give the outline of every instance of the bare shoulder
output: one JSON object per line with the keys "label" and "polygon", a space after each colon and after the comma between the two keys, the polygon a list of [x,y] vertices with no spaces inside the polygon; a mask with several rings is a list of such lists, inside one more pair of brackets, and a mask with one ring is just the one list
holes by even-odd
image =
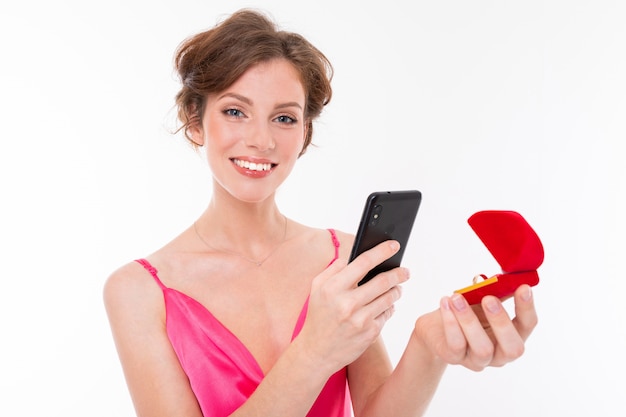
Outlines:
{"label": "bare shoulder", "polygon": [[131,395],[138,415],[165,416],[177,415],[194,416],[202,416],[197,401],[189,385],[189,381],[178,360],[166,333],[165,324],[165,309],[162,291],[150,274],[143,266],[136,262],[131,262],[115,270],[106,281],[103,291],[104,301],[113,337]]}
{"label": "bare shoulder", "polygon": [[111,273],[104,284],[103,293],[104,304],[110,317],[114,313],[120,313],[133,314],[136,312],[145,312],[149,309],[153,311],[158,306],[157,301],[161,298],[160,289],[145,268],[137,262],[129,262]]}
{"label": "bare shoulder", "polygon": [[137,262],[133,261],[121,266],[110,274],[105,284],[105,289],[112,287],[114,288],[120,285],[130,285],[140,283],[144,277],[138,276],[144,274],[147,272],[144,267]]}
{"label": "bare shoulder", "polygon": [[324,253],[328,252],[333,248],[332,241],[333,233],[339,245],[340,253],[340,258],[348,258],[351,248],[354,236],[339,230],[330,228],[326,229],[312,227],[297,223],[292,220],[292,227],[298,242],[305,245],[309,248],[313,249],[314,248],[318,249],[320,253]]}
{"label": "bare shoulder", "polygon": [[340,245],[340,258],[348,260],[351,251],[354,240],[354,235],[349,233],[344,232],[340,230],[334,230],[335,234]]}

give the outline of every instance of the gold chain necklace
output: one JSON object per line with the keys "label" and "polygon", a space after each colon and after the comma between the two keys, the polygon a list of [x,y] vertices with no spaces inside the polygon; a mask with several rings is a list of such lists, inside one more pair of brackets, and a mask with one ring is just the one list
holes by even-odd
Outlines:
{"label": "gold chain necklace", "polygon": [[193,223],[193,227],[196,234],[199,239],[209,248],[214,251],[225,253],[232,255],[237,256],[259,267],[272,256],[285,241],[287,232],[287,219],[283,214],[284,223],[284,227],[283,236],[281,242],[277,244],[275,248],[266,256],[261,260],[255,260],[247,257],[241,254],[236,252],[223,249],[218,249],[208,243],[200,234],[197,227],[197,221]]}

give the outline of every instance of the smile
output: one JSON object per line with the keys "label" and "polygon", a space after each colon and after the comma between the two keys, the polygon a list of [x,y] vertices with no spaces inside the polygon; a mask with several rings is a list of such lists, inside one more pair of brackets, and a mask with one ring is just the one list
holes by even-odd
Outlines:
{"label": "smile", "polygon": [[258,163],[237,159],[232,159],[232,162],[239,167],[247,170],[264,172],[265,171],[270,171],[277,164],[267,163]]}

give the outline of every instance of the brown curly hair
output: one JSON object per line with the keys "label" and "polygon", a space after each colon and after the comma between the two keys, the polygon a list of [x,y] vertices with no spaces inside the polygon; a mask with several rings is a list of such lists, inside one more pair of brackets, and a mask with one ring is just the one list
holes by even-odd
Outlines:
{"label": "brown curly hair", "polygon": [[183,130],[186,138],[195,145],[188,132],[190,126],[201,122],[208,95],[226,90],[230,86],[251,67],[256,64],[279,58],[288,60],[299,73],[305,92],[305,105],[304,114],[306,130],[306,136],[300,155],[305,152],[312,139],[313,128],[312,123],[321,113],[324,106],[329,103],[332,95],[331,81],[333,74],[332,65],[325,55],[299,34],[281,30],[268,18],[259,12],[248,9],[243,9],[233,14],[213,28],[195,35],[182,42],[175,53],[175,68],[179,75],[182,86],[176,97],[178,118],[182,124],[178,131]]}

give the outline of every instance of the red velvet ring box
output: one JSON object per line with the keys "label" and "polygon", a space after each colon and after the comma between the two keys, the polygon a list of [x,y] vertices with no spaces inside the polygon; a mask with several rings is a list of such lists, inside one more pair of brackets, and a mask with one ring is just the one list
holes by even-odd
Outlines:
{"label": "red velvet ring box", "polygon": [[[492,210],[477,212],[468,219],[468,223],[484,244],[501,267],[502,273],[488,278],[482,274],[474,278],[474,284],[454,292],[464,295],[469,304],[479,304],[485,295],[493,295],[499,298],[505,298],[513,294],[518,287],[524,283],[534,287],[539,281],[537,270],[544,260],[544,252],[542,244],[537,234],[522,216],[514,211],[505,211]],[[482,277],[482,282],[476,279]]]}

